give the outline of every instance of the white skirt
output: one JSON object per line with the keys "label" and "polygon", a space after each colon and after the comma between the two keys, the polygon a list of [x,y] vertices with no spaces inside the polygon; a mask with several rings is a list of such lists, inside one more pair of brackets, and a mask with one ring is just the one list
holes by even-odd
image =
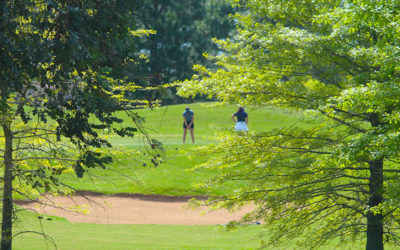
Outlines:
{"label": "white skirt", "polygon": [[246,122],[242,121],[239,121],[238,123],[237,121],[235,127],[236,131],[248,131],[247,125]]}

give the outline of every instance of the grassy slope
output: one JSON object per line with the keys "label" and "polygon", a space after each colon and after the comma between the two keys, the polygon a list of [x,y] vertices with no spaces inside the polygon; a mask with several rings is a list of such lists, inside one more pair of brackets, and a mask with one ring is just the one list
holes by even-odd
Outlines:
{"label": "grassy slope", "polygon": [[[154,136],[165,144],[181,144],[183,128],[182,130],[183,120],[182,113],[184,112],[186,105],[175,105],[173,106],[166,106],[151,110],[140,110],[139,113],[144,115],[145,121],[145,127],[147,127],[150,134]],[[214,127],[224,130],[229,129],[233,130],[234,124],[230,116],[237,110],[237,105],[231,105],[215,107],[209,107],[211,103],[196,103],[189,106],[195,113],[195,132],[197,140],[197,144],[208,143],[207,136],[213,136],[216,130]],[[303,116],[299,113],[296,113],[269,108],[250,107],[246,109],[249,115],[249,130],[264,131],[273,128],[291,125]],[[128,143],[123,139],[114,138],[114,144],[126,146]],[[126,123],[131,124],[127,118]]]}
{"label": "grassy slope", "polygon": [[[166,163],[155,168],[148,164],[143,168],[144,159],[138,155],[119,157],[110,168],[133,178],[129,178],[112,171],[94,170],[92,178],[86,177],[78,181],[73,175],[66,177],[67,182],[81,190],[88,190],[111,194],[116,193],[136,193],[170,195],[199,195],[212,193],[221,194],[224,190],[214,190],[208,191],[195,188],[192,184],[209,178],[213,173],[202,170],[194,172],[185,171],[205,160],[198,157],[191,157],[190,151],[196,146],[210,143],[210,136],[214,136],[217,131],[222,130],[233,129],[235,123],[231,120],[231,116],[237,109],[235,105],[207,108],[205,104],[190,104],[191,109],[195,111],[195,130],[196,144],[192,144],[189,137],[186,144],[182,144],[182,125],[183,121],[182,114],[186,105],[167,106],[152,110],[143,110],[139,111],[145,119],[145,126],[151,136],[163,142],[166,150]],[[288,126],[298,123],[302,115],[298,113],[290,113],[268,108],[248,108],[250,130],[264,131],[272,128]],[[141,138],[121,138],[114,136],[110,138],[115,146],[139,150],[144,148]],[[235,186],[227,186],[229,190]],[[126,124],[131,122],[126,118]]]}

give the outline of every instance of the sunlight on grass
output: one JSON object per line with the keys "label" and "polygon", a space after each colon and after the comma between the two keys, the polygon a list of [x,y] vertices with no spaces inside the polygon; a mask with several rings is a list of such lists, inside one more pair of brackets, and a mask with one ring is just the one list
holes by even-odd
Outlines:
{"label": "sunlight on grass", "polygon": [[[42,231],[41,224],[45,233],[55,241],[58,249],[163,249],[167,248],[172,249],[199,249],[199,245],[203,249],[255,249],[259,244],[258,234],[264,230],[259,226],[250,226],[233,231],[226,231],[225,227],[216,225],[204,226],[158,225],[124,225],[71,223],[62,218],[51,216],[47,216],[52,220],[38,220],[36,215],[27,211],[23,211],[18,214],[20,221],[23,221],[23,226],[20,222],[16,224],[17,231]],[[43,236],[31,233],[26,233],[14,239],[13,249],[56,249],[50,242],[45,242]]]}
{"label": "sunlight on grass", "polygon": [[[193,151],[197,146],[212,143],[210,138],[220,131],[233,130],[234,124],[230,117],[236,110],[237,106],[233,105],[214,107],[209,107],[210,103],[203,104],[197,103],[189,106],[195,111],[195,129],[196,143],[194,144],[187,138],[189,142],[182,144],[182,125],[183,121],[182,114],[186,105],[167,106],[151,110],[142,110],[138,111],[146,120],[145,126],[151,137],[155,138],[163,143],[166,155],[163,163],[156,167],[137,154],[126,154],[115,159],[113,164],[109,165],[110,170],[97,169],[91,170],[91,175],[78,180],[74,175],[65,176],[63,180],[80,190],[87,190],[110,194],[119,193],[135,193],[169,195],[197,195],[222,194],[227,191],[232,191],[240,185],[246,185],[242,182],[227,184],[226,190],[206,190],[195,188],[193,184],[204,181],[215,175],[217,170],[199,170],[194,172],[186,171],[207,159],[197,156]],[[251,107],[246,109],[249,114],[249,128],[259,131],[263,131],[278,127],[291,126],[297,123],[301,126],[307,126],[301,113],[291,112],[268,108]],[[111,140],[114,145],[123,149],[143,152],[146,146],[144,138],[140,136],[133,138],[122,138],[112,135]],[[126,119],[127,125],[132,125],[128,119]],[[315,122],[311,118],[308,122]],[[120,117],[124,117],[122,112]]]}

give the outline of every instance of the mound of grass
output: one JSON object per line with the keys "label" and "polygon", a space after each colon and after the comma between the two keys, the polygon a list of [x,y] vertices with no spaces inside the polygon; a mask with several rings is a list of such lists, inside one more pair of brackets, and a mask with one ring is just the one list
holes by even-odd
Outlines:
{"label": "mound of grass", "polygon": [[[192,145],[189,134],[185,144],[182,143],[183,119],[182,115],[186,105],[166,106],[151,110],[140,110],[139,112],[145,121],[144,125],[151,137],[161,141],[164,145],[166,156],[163,164],[155,167],[139,153],[127,154],[115,157],[115,162],[109,165],[109,170],[95,169],[88,175],[81,179],[77,179],[74,175],[64,176],[64,181],[80,190],[87,190],[109,194],[120,193],[134,193],[168,195],[198,195],[223,194],[226,190],[230,191],[245,183],[228,184],[225,190],[205,190],[194,187],[194,183],[205,181],[213,176],[215,172],[209,170],[187,171],[207,159],[197,156],[194,151],[196,146],[213,142],[209,139],[219,131],[233,130],[234,126],[231,116],[238,107],[234,105],[211,107],[209,103],[197,103],[189,105],[195,113],[195,131],[196,143]],[[246,110],[249,115],[249,130],[264,131],[274,128],[292,126],[296,124],[307,127],[303,114],[264,107],[250,107]],[[135,152],[145,152],[143,138],[122,138],[115,136],[111,136],[112,143],[118,147]],[[132,121],[120,113],[120,117],[124,119],[127,124],[131,125]]]}
{"label": "mound of grass", "polygon": [[[214,136],[217,131],[233,130],[234,126],[231,116],[238,107],[234,105],[212,107],[208,104],[197,103],[189,105],[195,113],[195,129],[196,143],[192,145],[189,134],[186,143],[182,144],[183,119],[182,115],[186,105],[178,105],[162,107],[151,110],[140,110],[139,112],[145,121],[144,125],[151,137],[161,141],[164,145],[166,156],[163,164],[155,167],[139,153],[122,155],[115,158],[115,162],[109,165],[109,170],[95,169],[88,175],[81,179],[77,179],[74,175],[64,177],[64,181],[80,190],[94,191],[108,194],[121,193],[134,193],[168,195],[199,195],[222,194],[226,191],[230,191],[246,183],[227,184],[226,190],[204,190],[194,187],[194,183],[205,181],[215,174],[214,170],[199,170],[194,172],[186,171],[207,159],[195,155],[195,146],[211,143],[210,137]],[[290,112],[269,108],[249,107],[247,111],[249,115],[249,130],[265,131],[273,128],[291,126],[297,123],[305,127],[305,122],[301,120],[304,116],[300,113]],[[143,138],[120,138],[112,135],[111,140],[114,145],[133,152],[144,152]],[[120,116],[130,125],[131,121],[121,112]]]}

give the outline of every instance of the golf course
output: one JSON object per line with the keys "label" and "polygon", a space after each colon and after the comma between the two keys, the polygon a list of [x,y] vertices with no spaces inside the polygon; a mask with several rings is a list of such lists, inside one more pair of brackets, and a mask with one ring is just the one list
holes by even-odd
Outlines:
{"label": "golf course", "polygon": [[[132,223],[128,221],[116,223],[108,217],[107,210],[114,205],[106,203],[115,196],[122,200],[144,200],[156,207],[162,206],[160,202],[183,205],[189,197],[201,198],[210,195],[219,195],[247,184],[243,182],[233,183],[224,190],[204,190],[194,185],[213,177],[215,170],[198,169],[192,171],[193,167],[203,162],[207,157],[196,155],[196,148],[213,142],[212,138],[217,132],[230,130],[234,133],[231,116],[237,109],[236,105],[216,106],[212,103],[198,103],[189,105],[195,113],[195,130],[196,144],[189,141],[182,143],[182,113],[187,105],[164,106],[150,110],[138,110],[145,121],[144,126],[150,137],[161,141],[165,150],[162,163],[156,166],[149,164],[144,165],[146,158],[142,156],[146,150],[143,138],[114,138],[113,142],[122,152],[106,170],[96,170],[78,180],[73,174],[64,176],[63,181],[86,194],[88,198],[78,201],[74,197],[64,198],[72,203],[76,201],[76,206],[63,207],[64,217],[32,212],[35,208],[39,211],[40,203],[28,210],[22,209],[17,213],[18,219],[15,224],[16,237],[14,243],[15,249],[214,249],[257,249],[263,241],[263,235],[268,235],[268,225],[244,225],[233,230],[229,230],[216,219],[215,224],[207,218],[207,210],[193,210],[201,222],[204,215],[204,223],[189,226],[190,220],[167,224],[162,218],[146,214],[150,218],[154,217],[160,221]],[[249,113],[249,130],[259,132],[278,127],[298,125],[303,126],[318,121],[314,118],[307,117],[300,113],[268,108],[249,107],[245,110]],[[65,217],[77,216],[81,218],[90,217],[92,208],[99,208],[104,211],[97,216],[101,217],[98,223],[81,223],[70,221]],[[118,213],[122,219],[137,208],[122,205]],[[269,249],[297,249],[289,243],[286,245]],[[53,203],[51,197],[43,201],[61,207],[60,200]],[[356,249],[356,244],[342,249]],[[94,203],[93,197],[102,196]],[[150,214],[155,209],[146,208]],[[331,248],[323,249],[336,249],[333,243]],[[183,207],[180,212],[186,213]],[[56,208],[46,210],[51,212]]]}
{"label": "golf course", "polygon": [[342,0],[317,1],[313,0],[173,0],[72,0],[0,1],[0,186],[1,250],[31,250],[54,249],[69,250],[186,249],[359,250],[384,250],[400,248],[400,1]]}

